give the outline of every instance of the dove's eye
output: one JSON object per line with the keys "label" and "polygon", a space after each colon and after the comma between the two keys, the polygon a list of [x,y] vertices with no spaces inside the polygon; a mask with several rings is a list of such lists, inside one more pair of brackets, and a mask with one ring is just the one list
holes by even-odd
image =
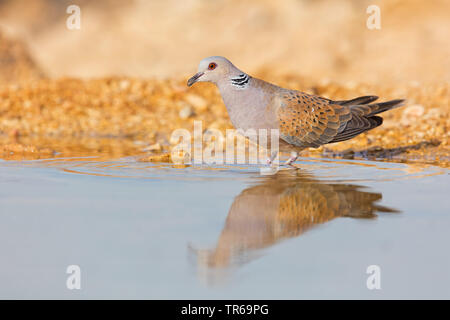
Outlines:
{"label": "dove's eye", "polygon": [[208,67],[209,70],[214,70],[216,68],[217,64],[215,63],[210,63]]}

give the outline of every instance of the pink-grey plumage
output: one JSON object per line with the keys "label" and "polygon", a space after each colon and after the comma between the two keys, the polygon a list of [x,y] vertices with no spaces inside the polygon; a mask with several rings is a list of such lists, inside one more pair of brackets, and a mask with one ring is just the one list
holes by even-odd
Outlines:
{"label": "pink-grey plumage", "polygon": [[[404,100],[398,99],[380,103],[371,103],[379,98],[375,96],[364,96],[349,100],[336,101],[295,90],[285,89],[267,82],[250,76],[240,70],[224,57],[214,56],[203,59],[199,64],[198,73],[188,80],[188,87],[197,82],[212,82],[218,87],[233,125],[237,128],[245,130],[252,129],[280,129],[280,150],[297,152],[309,147],[318,147],[325,144],[348,140],[364,132],[381,125],[383,120],[378,114],[396,107],[401,106]],[[297,158],[296,152],[289,163]]]}

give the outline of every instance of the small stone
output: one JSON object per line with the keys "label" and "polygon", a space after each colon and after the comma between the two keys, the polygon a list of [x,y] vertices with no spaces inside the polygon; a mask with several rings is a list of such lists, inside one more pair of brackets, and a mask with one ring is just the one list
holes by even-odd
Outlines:
{"label": "small stone", "polygon": [[151,151],[160,151],[162,148],[160,144],[159,143],[155,143],[157,144],[154,144],[142,149],[142,151],[146,151],[144,152]]}
{"label": "small stone", "polygon": [[438,108],[434,108],[429,110],[428,110],[424,118],[429,119],[438,119],[440,117],[441,113],[441,112]]}
{"label": "small stone", "polygon": [[414,122],[416,122],[419,117],[423,116],[425,110],[423,106],[421,105],[415,104],[417,105],[412,105],[408,107],[403,111],[401,120],[401,124],[405,125],[409,125]]}
{"label": "small stone", "polygon": [[143,145],[146,143],[143,141],[139,140],[135,140],[132,142],[136,145]]}
{"label": "small stone", "polygon": [[177,150],[179,151],[172,152],[170,156],[171,162],[175,163],[176,164],[185,164],[190,163],[191,159],[191,157],[190,153],[183,150]]}
{"label": "small stone", "polygon": [[403,112],[403,116],[407,116],[410,117],[410,116],[414,117],[418,117],[423,115],[424,113],[424,107],[421,105],[415,104],[417,105],[412,105],[406,108],[405,109]]}
{"label": "small stone", "polygon": [[154,155],[146,157],[139,159],[140,162],[171,162],[171,155],[169,154],[164,154],[160,155]]}
{"label": "small stone", "polygon": [[203,112],[207,110],[207,102],[205,99],[198,95],[194,94],[187,94],[185,97],[185,101],[189,104],[198,112]]}
{"label": "small stone", "polygon": [[179,117],[182,119],[186,119],[190,117],[194,116],[195,113],[194,112],[190,106],[185,106],[185,107],[181,109],[179,113]]}
{"label": "small stone", "polygon": [[130,86],[130,82],[127,80],[122,80],[121,82],[120,80],[119,86],[122,91],[123,91],[127,90]]}

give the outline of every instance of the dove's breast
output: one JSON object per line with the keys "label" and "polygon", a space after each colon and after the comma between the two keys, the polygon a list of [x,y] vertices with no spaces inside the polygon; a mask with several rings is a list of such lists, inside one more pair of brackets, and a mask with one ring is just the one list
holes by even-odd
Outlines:
{"label": "dove's breast", "polygon": [[230,85],[220,86],[219,88],[225,105],[232,123],[235,128],[244,130],[253,129],[278,129],[278,123],[276,115],[276,107],[277,102],[269,84],[257,79],[251,78],[249,85],[244,89],[236,88]]}

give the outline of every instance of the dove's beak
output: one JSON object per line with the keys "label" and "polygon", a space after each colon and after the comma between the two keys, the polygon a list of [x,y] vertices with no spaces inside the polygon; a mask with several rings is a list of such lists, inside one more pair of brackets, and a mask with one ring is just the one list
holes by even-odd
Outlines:
{"label": "dove's beak", "polygon": [[204,73],[203,72],[199,72],[197,73],[188,80],[187,85],[188,86],[190,86],[194,84]]}

